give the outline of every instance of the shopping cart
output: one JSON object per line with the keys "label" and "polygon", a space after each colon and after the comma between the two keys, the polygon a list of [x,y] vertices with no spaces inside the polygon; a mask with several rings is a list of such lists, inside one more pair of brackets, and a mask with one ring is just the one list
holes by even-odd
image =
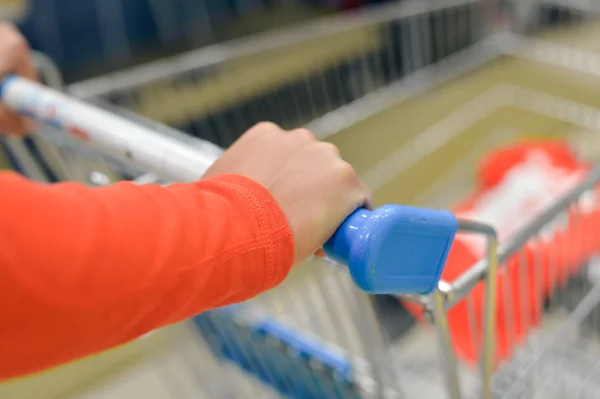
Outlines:
{"label": "shopping cart", "polygon": [[[274,119],[288,128],[305,124],[321,137],[334,142],[375,191],[380,202],[416,204],[434,208],[450,206],[474,186],[470,174],[481,154],[534,128],[548,136],[576,137],[579,149],[589,150],[600,127],[597,47],[581,39],[594,33],[595,3],[569,2],[506,3],[498,9],[495,2],[457,1],[405,2],[346,17],[335,17],[271,35],[249,38],[70,86],[69,92],[88,101],[106,100],[224,146],[259,119]],[[596,167],[576,186],[502,242],[496,254],[491,239],[486,258],[468,266],[451,281],[441,281],[430,295],[405,295],[401,299],[419,305],[436,333],[417,325],[397,340],[386,336],[373,297],[358,293],[346,269],[316,259],[296,269],[281,287],[241,306],[210,312],[194,320],[206,345],[222,360],[220,371],[201,382],[219,397],[255,397],[292,392],[305,397],[597,397],[598,350],[594,312],[599,300],[597,285],[585,275],[595,269],[593,255],[576,276],[554,290],[539,326],[530,329],[524,342],[511,341],[511,331],[517,318],[532,326],[529,314],[503,314],[511,354],[498,365],[495,360],[496,285],[509,260],[522,259],[516,269],[540,262],[540,253],[528,251],[561,218],[577,225],[582,196],[594,193],[600,174]],[[448,313],[461,307],[466,313],[474,348],[478,348],[480,371],[462,361],[449,329]],[[500,288],[508,293],[535,285],[538,275],[524,273],[518,288],[507,278]],[[543,32],[536,38],[521,35],[563,21],[568,27],[561,32]],[[577,238],[556,244],[557,253],[579,244]],[[146,163],[135,169],[138,175],[153,165]],[[178,140],[190,140],[179,134],[164,132]],[[132,161],[125,152],[119,162]]]}

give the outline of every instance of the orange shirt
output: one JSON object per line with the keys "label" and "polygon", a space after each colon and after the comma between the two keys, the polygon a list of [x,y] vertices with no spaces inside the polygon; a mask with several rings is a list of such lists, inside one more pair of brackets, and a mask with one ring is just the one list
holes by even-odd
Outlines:
{"label": "orange shirt", "polygon": [[90,188],[74,183],[47,185],[29,181],[13,173],[0,173],[0,361],[0,380],[36,372],[122,344],[157,328],[186,319],[207,309],[243,301],[275,286],[283,280],[293,263],[293,238],[284,214],[268,191],[250,179],[235,175],[220,176],[195,183],[162,187],[155,185],[138,186],[125,182],[102,188]]}

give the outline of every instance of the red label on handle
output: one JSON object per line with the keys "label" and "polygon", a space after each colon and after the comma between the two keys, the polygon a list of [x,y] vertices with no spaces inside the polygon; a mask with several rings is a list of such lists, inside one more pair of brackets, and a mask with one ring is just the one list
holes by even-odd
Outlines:
{"label": "red label on handle", "polygon": [[70,127],[72,128],[69,128],[70,133],[75,136],[86,141],[90,140],[89,139],[89,135],[86,132],[79,128],[75,127]]}

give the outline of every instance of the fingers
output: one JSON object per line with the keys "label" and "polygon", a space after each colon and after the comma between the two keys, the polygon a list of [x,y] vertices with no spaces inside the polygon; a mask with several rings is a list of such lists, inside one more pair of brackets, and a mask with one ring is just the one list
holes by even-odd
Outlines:
{"label": "fingers", "polygon": [[346,183],[349,188],[349,194],[352,196],[348,198],[349,201],[348,206],[353,207],[348,212],[352,212],[360,207],[364,207],[368,209],[373,209],[374,203],[372,192],[368,186],[360,177],[352,165],[345,161],[342,161],[340,173],[344,173]]}
{"label": "fingers", "polygon": [[0,76],[11,73],[17,74],[29,79],[37,79],[37,73],[32,61],[30,49],[26,40],[12,23],[0,23],[0,37],[2,40],[0,51],[2,57],[0,57]]}
{"label": "fingers", "polygon": [[291,137],[295,138],[303,142],[313,142],[317,140],[315,136],[310,130],[303,128],[298,128],[300,129],[295,129],[288,132],[289,133]]}
{"label": "fingers", "polygon": [[[371,210],[374,204],[372,192],[366,184],[362,181],[353,167],[348,162],[344,161],[337,146],[328,142],[319,141],[309,129],[301,128],[286,131],[276,124],[271,122],[261,122],[251,128],[240,138],[240,142],[253,141],[260,147],[276,144],[277,152],[284,156],[287,163],[293,157],[320,159],[326,159],[328,163],[320,172],[325,173],[331,172],[332,182],[339,182],[340,187],[344,187],[344,198],[336,198],[339,205],[335,212],[338,216],[346,216],[359,207],[364,207]],[[277,157],[275,153],[269,157]]]}
{"label": "fingers", "polygon": [[364,202],[361,206],[367,209],[372,210],[374,209],[374,201],[373,194],[371,190],[367,184],[362,180],[360,180],[364,197]]}
{"label": "fingers", "polygon": [[16,74],[31,80],[38,81],[38,74],[33,62],[32,55],[26,43],[27,51],[23,52],[16,61],[16,67],[15,72]]}
{"label": "fingers", "polygon": [[374,205],[373,196],[370,189],[360,178],[352,166],[348,163],[342,160],[342,157],[338,147],[331,143],[318,140],[314,134],[310,130],[303,128],[299,128],[288,131],[284,130],[278,125],[272,122],[261,122],[250,128],[248,132],[265,135],[274,134],[281,138],[285,138],[288,144],[299,149],[305,145],[312,143],[318,146],[321,151],[333,156],[341,161],[340,166],[343,174],[345,174],[350,184],[358,188],[357,196],[358,200],[358,206],[372,209]]}
{"label": "fingers", "polygon": [[33,128],[33,123],[23,117],[20,116],[11,111],[3,105],[0,105],[0,129],[2,133],[18,136],[23,136],[30,132]]}
{"label": "fingers", "polygon": [[238,141],[244,143],[250,140],[260,142],[264,144],[277,142],[284,154],[284,149],[296,152],[302,149],[307,145],[319,143],[314,134],[307,129],[301,128],[290,130],[285,130],[278,125],[272,122],[260,122],[252,127],[242,135]]}
{"label": "fingers", "polygon": [[[6,74],[16,74],[31,80],[37,80],[37,73],[33,63],[29,46],[27,42],[14,25],[10,23],[0,23],[0,81]],[[0,104],[0,130],[1,132],[19,136],[24,135],[32,130],[33,123],[22,117],[16,114]]]}

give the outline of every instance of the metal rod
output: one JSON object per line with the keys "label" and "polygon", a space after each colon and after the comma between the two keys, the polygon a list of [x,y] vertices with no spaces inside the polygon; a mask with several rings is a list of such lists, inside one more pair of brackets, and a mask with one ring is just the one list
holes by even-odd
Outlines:
{"label": "metal rod", "polygon": [[289,46],[308,40],[345,32],[363,27],[372,26],[425,13],[478,2],[475,0],[433,0],[425,2],[416,0],[394,3],[368,10],[350,18],[344,15],[338,16],[329,16],[295,26],[276,30],[206,47],[176,56],[142,65],[125,71],[110,74],[69,85],[68,92],[81,98],[91,98],[111,92],[127,91],[154,81],[217,65],[221,63],[248,55]]}
{"label": "metal rod", "polygon": [[488,268],[486,282],[486,292],[484,310],[484,331],[483,346],[481,362],[482,386],[484,399],[492,399],[492,376],[494,369],[494,359],[496,344],[495,333],[496,335],[496,301],[497,279],[498,253],[497,255],[498,243],[496,232],[486,232],[487,244],[487,256]]}
{"label": "metal rod", "polygon": [[423,68],[403,78],[398,80],[348,104],[340,107],[308,123],[305,127],[313,132],[319,139],[323,139],[370,117],[395,104],[399,104],[439,85],[462,76],[491,61],[503,54],[492,45],[495,40],[491,38],[482,41],[455,54]]}
{"label": "metal rod", "polygon": [[457,360],[452,341],[449,328],[447,315],[444,304],[446,299],[440,290],[436,290],[430,295],[431,303],[430,311],[434,319],[434,324],[438,341],[439,350],[442,357],[442,364],[449,396],[452,399],[460,399],[461,395],[460,384],[459,380]]}
{"label": "metal rod", "polygon": [[596,283],[590,291],[570,314],[551,341],[547,344],[542,349],[537,352],[538,354],[522,372],[520,376],[504,391],[505,397],[511,397],[527,379],[526,377],[532,373],[536,366],[540,364],[548,355],[552,353],[549,349],[558,343],[565,341],[570,333],[583,322],[585,318],[589,315],[600,300],[600,283]]}

